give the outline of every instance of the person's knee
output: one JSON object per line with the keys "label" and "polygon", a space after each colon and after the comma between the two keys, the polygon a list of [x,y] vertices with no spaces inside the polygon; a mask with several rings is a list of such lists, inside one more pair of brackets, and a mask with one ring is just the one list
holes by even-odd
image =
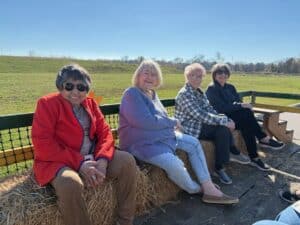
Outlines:
{"label": "person's knee", "polygon": [[194,153],[198,151],[202,148],[199,140],[196,138],[192,136],[189,136],[188,142],[189,142],[192,147],[190,150],[192,154],[193,153]]}
{"label": "person's knee", "polygon": [[134,157],[130,154],[126,152],[125,151],[122,157],[122,160],[126,166],[131,167],[132,167],[132,168],[136,166],[136,163]]}
{"label": "person's knee", "polygon": [[224,126],[218,126],[218,128],[216,130],[216,136],[217,138],[224,137],[230,137],[231,133],[231,132],[228,127]]}
{"label": "person's knee", "polygon": [[55,189],[58,196],[65,196],[69,193],[75,194],[75,193],[79,194],[83,192],[84,187],[83,183],[81,179],[78,174],[78,176],[72,176],[62,177],[60,178],[60,182],[56,185]]}
{"label": "person's knee", "polygon": [[182,143],[180,144],[176,147],[185,151],[185,152],[192,153],[192,154],[199,150],[200,147],[201,149],[201,145],[198,139],[193,136],[185,134],[182,134],[182,137],[180,141]]}
{"label": "person's knee", "polygon": [[123,164],[121,166],[122,170],[127,172],[128,173],[130,172],[131,174],[135,173],[136,169],[136,162],[134,158],[130,153],[126,152],[120,152],[120,158],[119,163]]}
{"label": "person's knee", "polygon": [[201,148],[201,146],[200,141],[196,138],[192,136],[191,135],[190,143],[191,141],[192,145],[196,146],[194,147],[197,148]]}

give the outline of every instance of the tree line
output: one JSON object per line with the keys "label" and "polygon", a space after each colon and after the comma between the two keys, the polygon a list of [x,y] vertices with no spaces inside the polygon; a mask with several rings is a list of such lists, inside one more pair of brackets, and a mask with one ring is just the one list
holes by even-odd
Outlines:
{"label": "tree line", "polygon": [[[262,62],[254,63],[249,63],[237,62],[235,63],[225,62],[223,58],[220,54],[216,54],[216,59],[210,60],[206,60],[203,55],[199,55],[194,57],[190,59],[184,60],[183,58],[177,57],[172,60],[163,60],[155,59],[160,65],[165,66],[172,66],[179,70],[183,70],[188,64],[193,63],[201,63],[208,71],[215,64],[218,62],[224,62],[230,65],[231,69],[236,72],[253,73],[267,73],[300,74],[300,58],[291,57],[287,59],[278,62],[266,63]],[[143,56],[140,56],[135,59],[130,59],[126,56],[121,58],[121,61],[129,63],[137,63],[141,62],[144,58]]]}

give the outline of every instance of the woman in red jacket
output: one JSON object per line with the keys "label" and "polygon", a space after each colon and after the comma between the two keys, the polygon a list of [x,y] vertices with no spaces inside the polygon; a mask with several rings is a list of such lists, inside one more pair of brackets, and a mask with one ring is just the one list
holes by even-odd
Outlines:
{"label": "woman in red jacket", "polygon": [[106,177],[117,179],[117,198],[119,207],[118,218],[119,225],[132,225],[135,208],[136,179],[135,162],[132,156],[125,152],[115,151],[113,136],[107,123],[105,122],[104,117],[95,101],[87,96],[91,84],[91,80],[87,71],[78,65],[66,65],[59,72],[56,79],[56,85],[58,93],[50,94],[39,99],[33,121],[32,130],[32,139],[34,146],[34,165],[33,167],[36,180],[41,185],[51,184],[54,188],[58,199],[58,205],[64,221],[65,225],[89,225],[91,223],[82,194],[84,187],[95,188],[103,183]]}

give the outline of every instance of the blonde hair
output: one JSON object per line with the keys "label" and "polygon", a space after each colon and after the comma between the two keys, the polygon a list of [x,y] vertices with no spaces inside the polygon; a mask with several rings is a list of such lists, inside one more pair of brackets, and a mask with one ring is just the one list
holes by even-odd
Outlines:
{"label": "blonde hair", "polygon": [[155,74],[158,78],[158,83],[155,88],[157,88],[162,85],[163,79],[161,70],[159,64],[152,60],[143,60],[136,70],[132,77],[132,85],[136,87],[138,86],[138,79],[141,74],[146,70],[150,72],[151,74]]}
{"label": "blonde hair", "polygon": [[192,64],[191,64],[185,67],[184,74],[186,82],[188,80],[187,77],[195,71],[200,70],[204,76],[206,74],[206,70],[203,65],[202,65],[198,63],[194,63]]}

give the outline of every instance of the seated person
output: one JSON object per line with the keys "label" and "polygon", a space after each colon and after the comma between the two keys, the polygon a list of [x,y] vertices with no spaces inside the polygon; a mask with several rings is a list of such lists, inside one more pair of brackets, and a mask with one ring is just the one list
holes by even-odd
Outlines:
{"label": "seated person", "polygon": [[251,165],[252,165],[263,171],[271,170],[269,166],[262,162],[257,153],[256,138],[259,140],[260,145],[265,147],[269,147],[273,149],[280,149],[285,145],[276,141],[272,139],[264,133],[257,122],[257,121],[252,110],[252,105],[248,103],[241,102],[240,98],[234,86],[227,83],[228,79],[230,75],[230,67],[226,64],[215,64],[211,70],[213,82],[209,85],[206,94],[212,106],[216,109],[218,113],[222,113],[227,115],[231,119],[236,123],[236,129],[240,130],[245,142],[249,156],[251,160]]}
{"label": "seated person", "polygon": [[[170,179],[181,188],[190,194],[203,193],[202,201],[207,203],[226,204],[238,203],[238,198],[228,196],[223,193],[215,186],[211,180],[203,150],[198,140],[193,137],[180,132],[181,126],[178,120],[173,118],[168,117],[166,110],[160,101],[157,94],[154,89],[160,87],[162,80],[162,76],[160,68],[158,64],[151,60],[145,60],[139,66],[133,75],[132,82],[133,87],[128,88],[124,93],[121,102],[119,120],[119,131],[120,147],[134,155],[138,159],[161,168],[165,171]],[[176,149],[180,149],[186,152],[196,176],[198,182],[194,181],[191,177],[181,159],[176,154]]]}
{"label": "seated person", "polygon": [[276,220],[262,220],[255,223],[252,225],[299,225],[300,223],[300,201],[297,201],[292,205],[288,207],[279,213],[275,219]]}
{"label": "seated person", "polygon": [[231,152],[231,158],[243,164],[246,164],[250,162],[248,157],[239,152],[234,145],[233,138],[230,130],[236,129],[233,121],[226,116],[217,113],[210,104],[204,92],[200,88],[201,83],[206,71],[204,67],[197,63],[186,66],[184,73],[186,81],[185,85],[181,89],[178,93],[175,99],[175,118],[179,120],[183,128],[184,133],[191,135],[199,139],[204,139],[213,141],[215,145],[215,171],[214,175],[218,176],[221,182],[227,184],[231,184],[232,180],[226,172],[223,165],[229,161],[229,153]]}
{"label": "seated person", "polygon": [[84,187],[95,188],[103,183],[106,178],[112,178],[117,180],[118,223],[121,225],[132,225],[135,211],[136,185],[136,167],[134,158],[126,152],[119,151],[115,151],[113,137],[111,131],[102,114],[96,102],[87,96],[89,90],[91,85],[91,79],[87,71],[78,65],[66,65],[58,73],[56,79],[56,85],[58,92],[41,97],[38,101],[32,124],[32,139],[34,147],[34,163],[33,168],[36,181],[42,186],[49,184],[52,185],[57,196],[57,203],[65,225],[92,225],[83,196]]}

